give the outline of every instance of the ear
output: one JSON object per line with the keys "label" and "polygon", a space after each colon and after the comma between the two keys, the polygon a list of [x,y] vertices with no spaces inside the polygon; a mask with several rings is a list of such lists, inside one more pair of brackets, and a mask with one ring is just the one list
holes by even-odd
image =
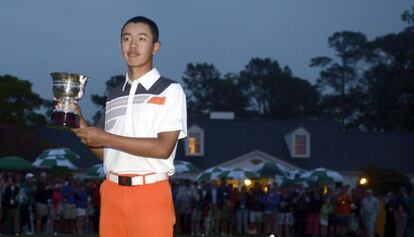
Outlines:
{"label": "ear", "polygon": [[154,55],[158,53],[160,49],[161,45],[160,41],[158,41],[154,43],[153,46],[152,55]]}

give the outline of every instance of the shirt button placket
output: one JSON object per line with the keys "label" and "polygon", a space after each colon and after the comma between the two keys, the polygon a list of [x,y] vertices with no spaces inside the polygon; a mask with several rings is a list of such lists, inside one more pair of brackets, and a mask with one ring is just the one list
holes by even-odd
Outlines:
{"label": "shirt button placket", "polygon": [[139,82],[136,80],[132,82],[132,84],[129,93],[127,105],[125,122],[124,131],[124,135],[131,135],[133,134],[128,134],[133,132],[133,125],[132,121],[133,121],[132,117],[133,103],[134,98]]}

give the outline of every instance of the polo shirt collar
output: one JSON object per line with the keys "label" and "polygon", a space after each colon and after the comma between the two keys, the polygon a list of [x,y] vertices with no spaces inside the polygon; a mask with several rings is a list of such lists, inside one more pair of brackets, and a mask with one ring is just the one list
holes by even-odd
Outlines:
{"label": "polo shirt collar", "polygon": [[132,85],[134,82],[137,83],[141,84],[146,90],[149,90],[154,83],[160,78],[160,75],[157,69],[155,68],[152,69],[140,77],[134,80],[130,80],[129,77],[128,72],[126,75],[126,79],[122,90],[124,91],[126,84]]}

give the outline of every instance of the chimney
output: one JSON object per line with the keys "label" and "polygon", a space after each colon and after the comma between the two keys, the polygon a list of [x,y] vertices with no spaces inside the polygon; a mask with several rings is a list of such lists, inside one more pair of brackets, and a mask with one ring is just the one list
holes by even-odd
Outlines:
{"label": "chimney", "polygon": [[221,120],[219,119],[226,120],[234,120],[235,116],[234,112],[228,111],[211,111],[210,114],[210,119],[216,119]]}

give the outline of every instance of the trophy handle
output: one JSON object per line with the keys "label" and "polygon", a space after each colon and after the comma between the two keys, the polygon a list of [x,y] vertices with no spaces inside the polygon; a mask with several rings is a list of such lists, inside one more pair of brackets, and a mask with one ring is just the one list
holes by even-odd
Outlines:
{"label": "trophy handle", "polygon": [[88,77],[83,75],[79,75],[79,80],[80,84],[79,88],[80,88],[79,92],[76,98],[77,99],[83,98],[82,97],[84,92],[84,88],[86,84]]}

